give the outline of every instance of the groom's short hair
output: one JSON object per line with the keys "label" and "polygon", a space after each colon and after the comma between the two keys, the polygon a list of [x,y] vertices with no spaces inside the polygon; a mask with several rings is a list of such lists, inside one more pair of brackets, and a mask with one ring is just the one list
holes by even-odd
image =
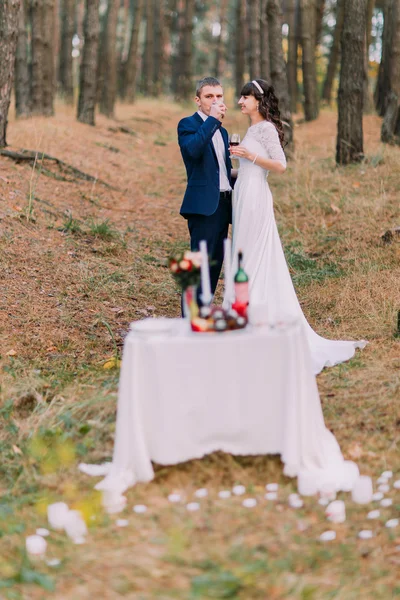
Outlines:
{"label": "groom's short hair", "polygon": [[213,77],[206,77],[197,82],[198,83],[196,89],[196,96],[200,98],[202,88],[206,86],[213,86],[211,87],[221,86],[221,84],[219,80]]}

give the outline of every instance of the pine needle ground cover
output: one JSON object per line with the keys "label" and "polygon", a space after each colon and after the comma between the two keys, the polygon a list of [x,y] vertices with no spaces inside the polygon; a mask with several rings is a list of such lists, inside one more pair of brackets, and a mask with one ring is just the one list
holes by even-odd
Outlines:
{"label": "pine needle ground cover", "polygon": [[[390,491],[394,503],[372,522],[365,519],[369,508],[354,505],[346,494],[347,521],[340,525],[328,524],[316,499],[306,499],[302,509],[289,508],[286,497],[295,490],[295,481],[284,478],[278,457],[232,457],[218,452],[202,460],[157,470],[154,482],[128,490],[128,508],[116,517],[104,514],[92,480],[76,471],[78,462],[99,462],[110,459],[113,443],[118,378],[123,340],[131,321],[148,316],[179,316],[180,297],[166,266],[166,256],[188,246],[187,224],[178,214],[186,178],[176,142],[176,123],[190,111],[169,103],[141,101],[133,107],[118,106],[116,122],[99,117],[95,129],[75,122],[73,113],[59,105],[56,118],[10,121],[9,143],[12,150],[30,149],[54,156],[95,178],[87,182],[39,158],[34,165],[0,157],[0,326],[1,330],[0,597],[10,599],[82,598],[175,599],[202,598],[279,599],[386,599],[399,596],[400,528],[386,529],[385,522],[400,515],[400,491]],[[376,478],[388,468],[400,479],[399,441],[400,421],[400,340],[394,335],[400,302],[400,242],[397,234],[382,236],[400,225],[400,149],[379,144],[380,120],[372,115],[364,118],[366,161],[346,169],[334,167],[336,114],[324,111],[316,122],[295,127],[296,157],[283,177],[270,176],[278,225],[301,304],[312,326],[325,337],[369,340],[369,345],[350,362],[324,371],[317,379],[327,426],[334,432],[346,458],[356,460],[362,472]],[[46,505],[59,499],[82,511],[90,528],[86,545],[74,546],[63,533],[50,533],[47,557],[60,559],[58,567],[25,557],[25,537],[46,524]],[[220,500],[217,492],[237,484],[246,485],[246,496],[258,499],[256,508],[243,508],[242,497]],[[190,514],[184,507],[199,487],[209,489],[199,511]],[[247,123],[231,109],[226,127],[244,134]],[[279,482],[278,502],[264,500],[265,483]],[[334,542],[319,543],[319,534],[333,527],[337,536]],[[374,538],[362,541],[356,537],[361,529],[373,529]],[[171,505],[166,496],[179,491],[184,501]],[[131,512],[137,503],[148,506],[145,514]],[[117,527],[116,518],[128,519],[127,527]]]}

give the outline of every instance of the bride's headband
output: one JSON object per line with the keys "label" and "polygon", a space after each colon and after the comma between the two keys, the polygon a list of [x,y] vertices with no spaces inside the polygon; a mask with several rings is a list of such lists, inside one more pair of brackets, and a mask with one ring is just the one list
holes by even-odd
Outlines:
{"label": "bride's headband", "polygon": [[264,95],[264,91],[261,87],[256,80],[252,80],[252,84],[256,87],[261,94],[262,95]]}

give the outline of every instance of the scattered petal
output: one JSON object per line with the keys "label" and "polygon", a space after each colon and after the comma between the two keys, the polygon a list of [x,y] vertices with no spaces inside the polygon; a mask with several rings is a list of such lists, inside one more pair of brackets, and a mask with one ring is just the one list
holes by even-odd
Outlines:
{"label": "scattered petal", "polygon": [[181,495],[178,493],[173,493],[168,495],[168,500],[172,503],[176,503],[181,501]]}
{"label": "scattered petal", "polygon": [[17,355],[17,353],[14,349],[10,349],[6,354],[6,356],[12,357]]}
{"label": "scattered petal", "polygon": [[301,508],[303,505],[303,500],[300,500],[302,499],[298,497],[294,497],[295,495],[296,494],[291,494],[289,497],[289,506],[293,508]]}
{"label": "scattered petal", "polygon": [[241,485],[235,485],[232,489],[233,494],[236,495],[242,495],[244,494],[246,490],[245,486]]}
{"label": "scattered petal", "polygon": [[247,498],[243,500],[242,505],[243,506],[247,508],[252,508],[256,506],[257,504],[257,500],[253,498]]}
{"label": "scattered petal", "polygon": [[362,539],[371,539],[373,536],[373,532],[370,530],[361,530],[358,535],[359,538]]}
{"label": "scattered petal", "polygon": [[135,505],[133,508],[133,512],[137,513],[138,514],[142,514],[146,512],[147,511],[147,507],[144,505]]}
{"label": "scattered petal", "polygon": [[380,505],[383,507],[388,507],[392,505],[393,503],[392,499],[388,498],[385,498],[381,500]]}
{"label": "scattered petal", "polygon": [[59,502],[48,505],[47,510],[48,521],[51,527],[56,530],[63,530],[65,526],[66,521],[69,511],[68,505],[63,502]]}
{"label": "scattered petal", "polygon": [[47,537],[50,533],[51,532],[47,529],[45,528],[40,528],[36,529],[36,535],[38,535],[42,537]]}
{"label": "scattered petal", "polygon": [[127,498],[123,495],[118,492],[116,492],[109,490],[104,490],[102,496],[102,504],[105,510],[109,514],[115,514],[121,512],[125,509],[127,502]]}
{"label": "scattered petal", "polygon": [[46,563],[48,566],[53,567],[59,566],[61,562],[60,559],[56,558],[53,558],[48,560],[47,559]]}
{"label": "scattered petal", "polygon": [[377,480],[377,484],[379,485],[380,484],[388,484],[388,478],[384,476],[380,476]]}
{"label": "scattered petal", "polygon": [[12,447],[14,453],[20,455],[22,455],[22,451],[21,450],[18,446],[14,445]]}
{"label": "scattered petal", "polygon": [[278,490],[279,485],[276,483],[270,483],[265,486],[266,491],[271,492],[277,492]]}
{"label": "scattered petal", "polygon": [[277,492],[269,492],[265,494],[264,498],[267,500],[269,500],[274,501],[272,500],[277,500],[278,496]]}
{"label": "scattered petal", "polygon": [[218,493],[219,498],[223,499],[227,499],[231,497],[231,491],[229,490],[223,490]]}
{"label": "scattered petal", "polygon": [[118,527],[124,527],[128,526],[129,522],[127,519],[117,519],[116,522],[115,522]]}
{"label": "scattered petal", "polygon": [[323,497],[318,500],[318,503],[323,506],[327,506],[328,505],[330,500],[327,498]]}
{"label": "scattered petal", "polygon": [[208,496],[208,490],[205,488],[201,488],[197,490],[196,490],[194,494],[196,498],[204,498]]}
{"label": "scattered petal", "polygon": [[326,509],[325,513],[328,519],[332,522],[337,523],[341,523],[346,520],[346,516],[345,503],[341,500],[335,500],[328,505]]}
{"label": "scattered petal", "polygon": [[396,480],[393,485],[394,488],[396,489],[400,489],[400,480]]}
{"label": "scattered petal", "polygon": [[71,539],[76,543],[82,543],[84,542],[76,541],[84,537],[87,533],[87,529],[86,524],[79,510],[70,510],[67,515],[64,527],[65,531],[70,539]]}
{"label": "scattered petal", "polygon": [[382,484],[378,486],[378,491],[385,493],[386,493],[390,490],[390,486],[387,484]]}
{"label": "scattered petal", "polygon": [[388,470],[384,471],[381,475],[381,477],[385,477],[385,478],[389,479],[393,477],[393,472],[391,470]]}
{"label": "scattered petal", "polygon": [[379,501],[383,498],[384,494],[381,492],[377,492],[372,495],[372,500],[375,501]]}
{"label": "scattered petal", "polygon": [[380,517],[380,510],[376,509],[376,510],[371,511],[367,514],[367,518],[370,519],[376,519]]}
{"label": "scattered petal", "polygon": [[191,502],[186,505],[187,510],[191,512],[194,512],[199,510],[200,508],[200,504],[196,502]]}
{"label": "scattered petal", "polygon": [[388,528],[393,528],[398,526],[399,524],[399,519],[391,519],[387,521],[385,525]]}
{"label": "scattered petal", "polygon": [[32,535],[27,537],[25,542],[27,553],[36,556],[41,556],[45,554],[47,546],[46,540],[42,537],[38,535]]}
{"label": "scattered petal", "polygon": [[321,534],[319,538],[320,541],[332,541],[336,539],[336,532],[331,530],[328,530]]}

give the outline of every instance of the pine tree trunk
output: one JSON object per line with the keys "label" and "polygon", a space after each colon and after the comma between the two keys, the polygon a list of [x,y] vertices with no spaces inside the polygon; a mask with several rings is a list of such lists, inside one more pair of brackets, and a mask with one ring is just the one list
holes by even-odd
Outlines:
{"label": "pine tree trunk", "polygon": [[155,96],[159,96],[163,90],[165,70],[165,37],[166,31],[164,26],[165,16],[164,4],[155,0],[154,3],[155,16],[154,31],[154,70],[153,72],[154,88],[153,92]]}
{"label": "pine tree trunk", "polygon": [[245,60],[245,46],[246,48],[245,39],[246,24],[245,9],[245,4],[246,0],[236,0],[235,15],[235,32],[234,36],[235,52],[235,87],[236,97],[239,99],[244,82]]}
{"label": "pine tree trunk", "polygon": [[142,80],[142,90],[145,95],[154,95],[154,5],[152,0],[146,0],[146,34],[143,59]]}
{"label": "pine tree trunk", "polygon": [[260,9],[260,49],[261,57],[260,61],[261,67],[260,75],[262,79],[269,81],[270,79],[270,61],[269,38],[269,31],[267,11],[268,3],[269,0],[261,0]]}
{"label": "pine tree trunk", "polygon": [[287,142],[289,152],[293,151],[294,142],[293,137],[293,125],[290,108],[290,102],[286,69],[286,65],[284,60],[282,42],[282,25],[283,17],[282,13],[281,0],[268,0],[267,12],[269,29],[271,81],[277,97],[279,101],[279,108],[284,126],[285,140]]}
{"label": "pine tree trunk", "polygon": [[119,4],[119,0],[109,0],[104,36],[104,71],[103,84],[101,92],[100,107],[100,112],[110,118],[114,118],[114,109],[117,91],[117,54],[116,39],[118,15]]}
{"label": "pine tree trunk", "polygon": [[28,44],[25,9],[24,2],[21,1],[19,12],[18,33],[18,39],[16,52],[15,73],[15,98],[16,114],[17,118],[28,117],[30,113],[30,84],[28,64]]}
{"label": "pine tree trunk", "polygon": [[178,95],[178,83],[180,71],[182,42],[183,14],[184,0],[168,0],[168,9],[170,17],[170,26],[171,54],[171,91],[177,99]]}
{"label": "pine tree trunk", "polygon": [[18,27],[20,0],[3,0],[0,4],[0,148],[4,148],[7,144],[6,140],[6,136],[8,120],[8,112],[9,108],[14,76],[16,50],[18,33]]}
{"label": "pine tree trunk", "polygon": [[382,36],[382,49],[381,62],[379,68],[377,82],[374,97],[376,109],[381,117],[385,114],[387,105],[388,98],[390,91],[390,58],[393,30],[393,6],[391,0],[386,0],[384,6],[384,24]]}
{"label": "pine tree trunk", "polygon": [[217,79],[220,78],[221,74],[224,70],[225,62],[225,46],[223,43],[223,37],[225,30],[227,22],[227,18],[228,0],[221,0],[220,5],[219,18],[219,22],[221,27],[220,32],[218,36],[216,36],[215,48],[214,63],[214,70],[213,68],[214,75]]}
{"label": "pine tree trunk", "polygon": [[43,22],[43,64],[42,68],[43,76],[43,115],[48,116],[54,115],[54,49],[53,45],[54,39],[54,0],[43,0],[44,5]]}
{"label": "pine tree trunk", "polygon": [[369,82],[369,48],[371,40],[372,17],[375,5],[375,0],[367,0],[366,27],[365,39],[364,62],[364,113],[368,114],[372,112],[373,108],[373,96],[370,89]]}
{"label": "pine tree trunk", "polygon": [[179,100],[188,101],[192,95],[194,86],[192,83],[192,57],[193,35],[193,21],[195,10],[195,0],[185,0],[185,7],[182,42],[182,58],[181,75],[179,79],[178,86]]}
{"label": "pine tree trunk", "polygon": [[321,42],[322,27],[323,21],[324,12],[326,0],[316,0],[316,6],[315,29],[315,47],[317,48]]}
{"label": "pine tree trunk", "polygon": [[338,124],[336,162],[343,165],[358,162],[363,159],[363,125],[362,121],[363,109],[364,49],[366,25],[366,0],[344,0],[344,23],[341,41],[341,68],[338,101]]}
{"label": "pine tree trunk", "polygon": [[297,3],[296,0],[288,0],[286,7],[287,21],[289,29],[288,38],[288,54],[287,67],[288,85],[290,101],[290,108],[292,113],[295,113],[297,108],[298,84],[297,70],[298,44],[298,25],[296,17],[297,12],[296,7]]}
{"label": "pine tree trunk", "polygon": [[386,143],[393,143],[400,144],[400,0],[390,0],[392,7],[392,12],[393,18],[392,25],[393,29],[391,49],[389,60],[390,60],[390,91],[388,95],[386,111],[385,112],[381,132],[381,140]]}
{"label": "pine tree trunk", "polygon": [[43,112],[44,80],[43,66],[44,58],[44,41],[43,26],[44,8],[42,0],[31,0],[31,53],[32,57],[31,68],[31,99],[32,113],[41,115]]}
{"label": "pine tree trunk", "polygon": [[134,103],[136,92],[136,84],[138,65],[138,46],[140,26],[142,20],[144,4],[144,0],[135,0],[131,34],[127,60],[123,67],[122,98],[126,99],[129,103]]}
{"label": "pine tree trunk", "polygon": [[59,72],[59,77],[61,92],[68,104],[73,104],[73,79],[72,56],[72,41],[74,33],[75,15],[75,0],[61,0],[61,9],[60,13],[61,27],[60,53]]}
{"label": "pine tree trunk", "polygon": [[306,121],[312,121],[318,117],[319,109],[317,84],[316,63],[315,51],[316,11],[315,0],[300,0],[301,14],[301,29],[302,51],[303,84],[304,94],[304,112]]}
{"label": "pine tree trunk", "polygon": [[322,98],[329,103],[331,102],[333,83],[337,72],[340,52],[340,41],[343,29],[344,15],[344,0],[337,0],[336,13],[336,23],[330,52],[328,65],[323,87]]}
{"label": "pine tree trunk", "polygon": [[260,9],[259,0],[248,0],[248,20],[249,42],[249,69],[250,79],[260,78],[261,68],[260,37]]}
{"label": "pine tree trunk", "polygon": [[86,0],[86,9],[84,23],[84,40],[83,53],[80,71],[80,81],[77,119],[81,122],[91,125],[95,125],[96,88],[97,80],[96,74],[97,70],[98,50],[100,30],[99,13],[99,4],[100,0]]}

